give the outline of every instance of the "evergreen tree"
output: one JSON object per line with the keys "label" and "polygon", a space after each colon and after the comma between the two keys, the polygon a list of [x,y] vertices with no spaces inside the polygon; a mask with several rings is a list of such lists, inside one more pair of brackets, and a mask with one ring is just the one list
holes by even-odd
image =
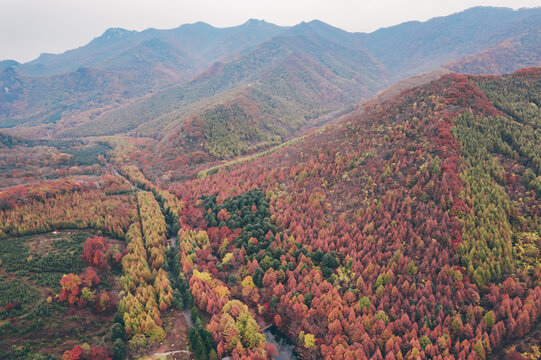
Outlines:
{"label": "evergreen tree", "polygon": [[116,339],[113,345],[113,360],[121,360],[125,359],[126,355],[126,345],[124,341],[122,339],[118,338],[119,339]]}

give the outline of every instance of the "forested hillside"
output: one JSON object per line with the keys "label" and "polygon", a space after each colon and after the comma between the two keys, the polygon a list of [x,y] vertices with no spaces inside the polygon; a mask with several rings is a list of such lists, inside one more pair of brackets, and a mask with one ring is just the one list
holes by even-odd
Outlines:
{"label": "forested hillside", "polygon": [[[97,115],[129,100],[175,84],[184,84],[214,62],[226,56],[231,56],[246,47],[253,46],[277,34],[282,29],[276,25],[255,21],[249,21],[241,26],[219,29],[203,23],[187,24],[171,30],[149,29],[139,32],[115,28],[109,30],[86,45],[57,55],[45,54],[26,64],[6,61],[2,62],[0,80],[4,91],[0,93],[0,127],[12,127],[18,125],[34,126],[40,124],[53,124],[62,119],[78,122],[90,121]],[[63,122],[62,127],[75,125]]]}
{"label": "forested hillside", "polygon": [[[363,115],[353,114],[341,122],[271,155],[218,171],[201,179],[171,185],[170,189],[186,203],[180,223],[208,236],[208,240],[185,248],[182,242],[194,235],[180,231],[182,267],[196,298],[194,303],[214,317],[207,329],[220,339],[220,296],[208,288],[204,296],[192,281],[202,272],[225,285],[260,316],[274,323],[293,343],[303,358],[430,358],[450,356],[454,358],[494,358],[501,353],[518,351],[535,359],[541,309],[541,294],[539,169],[540,69],[528,69],[503,77],[473,77],[450,74],[428,85],[408,90],[390,100],[367,108]],[[514,338],[524,341],[512,348]],[[230,350],[236,341],[225,340]],[[231,351],[218,347],[218,355]]]}
{"label": "forested hillside", "polygon": [[[29,140],[2,134],[0,152],[3,180],[9,187],[0,193],[1,286],[4,290],[0,305],[0,347],[11,359],[42,358],[116,359],[176,352],[185,358],[214,359],[230,355],[235,358],[270,359],[285,348],[274,337],[286,339],[289,354],[305,359],[498,358],[534,359],[539,356],[541,301],[541,234],[540,207],[541,184],[540,121],[541,68],[527,68],[506,76],[472,76],[449,74],[427,84],[382,98],[342,116],[340,120],[258,155],[251,155],[202,171],[196,180],[193,163],[205,164],[205,157],[244,153],[241,143],[251,144],[269,134],[246,111],[239,102],[216,104],[190,120],[185,139],[174,131],[169,143],[186,148],[193,158],[175,158],[176,154],[148,156],[155,145],[151,138],[113,137],[72,141]],[[186,170],[190,175],[178,182],[170,174]],[[87,334],[83,332],[78,317],[86,317]],[[54,346],[31,339],[44,335]],[[158,168],[167,169],[162,174],[146,170]]]}
{"label": "forested hillside", "polygon": [[[173,131],[179,133],[176,142],[191,153],[176,153],[178,157],[201,151],[208,158],[214,160],[267,147],[300,134],[300,129],[308,128],[327,119],[329,114],[368,99],[396,81],[426,72],[493,73],[508,73],[522,67],[539,65],[539,9],[512,9],[480,7],[423,22],[410,22],[368,33],[350,33],[316,20],[289,27],[282,27],[256,20],[232,28],[216,28],[204,23],[189,24],[168,30],[147,29],[141,32],[111,29],[84,46],[57,55],[45,54],[25,65],[5,60],[0,66],[0,126],[25,137],[78,137],[123,134],[154,137],[159,143]],[[205,122],[208,114],[216,112],[218,106],[239,107],[264,133],[235,140],[235,144],[219,150],[214,143],[223,141],[207,132],[205,138],[197,139],[197,149],[187,145],[184,123],[193,120]],[[233,119],[233,127],[242,128],[242,115],[238,123]],[[232,122],[226,111],[220,121]]]}
{"label": "forested hillside", "polygon": [[[538,25],[541,14],[540,9],[521,9],[514,11],[502,8],[475,7],[463,12],[444,17],[433,18],[426,22],[411,21],[389,28],[380,29],[362,38],[362,43],[365,47],[388,71],[393,82],[423,72],[431,70],[448,62],[492,48],[507,40],[519,43],[518,39],[533,32],[538,33],[539,29]],[[490,73],[486,69],[478,68],[481,73]]]}
{"label": "forested hillside", "polygon": [[[285,113],[281,120],[294,128],[305,122],[305,117],[314,117],[354,102],[358,99],[366,96],[377,89],[378,79],[384,79],[385,74],[367,54],[336,45],[322,38],[314,37],[278,37],[266,42],[232,62],[224,64],[217,64],[186,85],[173,87],[148,98],[106,113],[72,130],[68,129],[61,131],[60,136],[108,135],[128,131],[141,126],[137,133],[157,136],[164,127],[182,124],[183,120],[191,115],[197,115],[198,110],[226,101],[230,92],[242,90],[248,86],[263,94],[263,99],[252,98],[255,107],[265,108],[271,107]],[[264,121],[265,126],[274,126],[273,121],[264,117],[255,121]]]}

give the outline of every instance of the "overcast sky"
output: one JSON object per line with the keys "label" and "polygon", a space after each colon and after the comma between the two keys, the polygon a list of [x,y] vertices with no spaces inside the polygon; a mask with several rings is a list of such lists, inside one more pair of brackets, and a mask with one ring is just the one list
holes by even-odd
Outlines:
{"label": "overcast sky", "polygon": [[509,0],[495,1],[457,0],[451,1],[435,0],[236,0],[0,0],[0,59],[12,59],[23,62],[36,58],[41,52],[59,53],[85,44],[111,27],[120,27],[131,30],[143,30],[150,27],[159,28],[173,28],[182,24],[203,21],[217,27],[231,26],[240,24],[251,18],[261,19],[280,25],[293,25],[303,21],[318,19],[348,31],[365,32],[411,20],[426,20],[432,17],[447,15],[478,5],[501,6],[516,8],[541,6],[541,0]]}

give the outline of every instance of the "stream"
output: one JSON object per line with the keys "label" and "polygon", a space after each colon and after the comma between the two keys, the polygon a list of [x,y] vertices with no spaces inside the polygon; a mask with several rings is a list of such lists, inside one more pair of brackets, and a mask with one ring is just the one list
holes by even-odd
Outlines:
{"label": "stream", "polygon": [[294,360],[298,359],[297,354],[295,353],[293,344],[289,341],[285,335],[278,330],[275,326],[272,326],[263,332],[266,337],[267,343],[275,345],[278,351],[278,355],[273,356],[273,359],[278,360]]}

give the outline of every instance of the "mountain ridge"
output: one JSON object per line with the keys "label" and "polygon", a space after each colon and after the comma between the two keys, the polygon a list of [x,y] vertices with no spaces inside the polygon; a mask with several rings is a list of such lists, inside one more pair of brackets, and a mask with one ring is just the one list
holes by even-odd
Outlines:
{"label": "mountain ridge", "polygon": [[[431,77],[417,75],[422,73],[463,72],[474,73],[511,72],[520,67],[541,65],[540,8],[514,10],[506,8],[477,7],[448,16],[435,18],[424,22],[410,22],[367,33],[351,33],[317,20],[284,27],[259,20],[249,20],[235,27],[217,28],[202,22],[187,24],[168,30],[149,29],[138,32],[115,28],[109,29],[86,45],[57,56],[46,56],[29,64],[0,63],[4,68],[0,78],[0,127],[11,128],[10,132],[32,137],[78,137],[123,134],[149,136],[159,142],[171,131],[181,130],[186,119],[199,118],[217,104],[230,103],[231,98],[237,98],[241,108],[266,109],[254,112],[254,121],[267,129],[272,129],[268,136],[284,140],[299,135],[301,130],[323,122],[315,119],[369,99],[399,80],[406,79],[395,90],[409,83],[412,76],[417,76],[415,82]],[[248,139],[246,144],[238,144],[238,149],[258,148],[268,141],[257,144]],[[67,73],[45,76],[30,76],[32,72],[45,74],[68,69]],[[276,112],[286,116],[287,125],[277,122]],[[284,108],[269,112],[269,103]],[[242,94],[246,88],[250,97],[232,95]]]}

